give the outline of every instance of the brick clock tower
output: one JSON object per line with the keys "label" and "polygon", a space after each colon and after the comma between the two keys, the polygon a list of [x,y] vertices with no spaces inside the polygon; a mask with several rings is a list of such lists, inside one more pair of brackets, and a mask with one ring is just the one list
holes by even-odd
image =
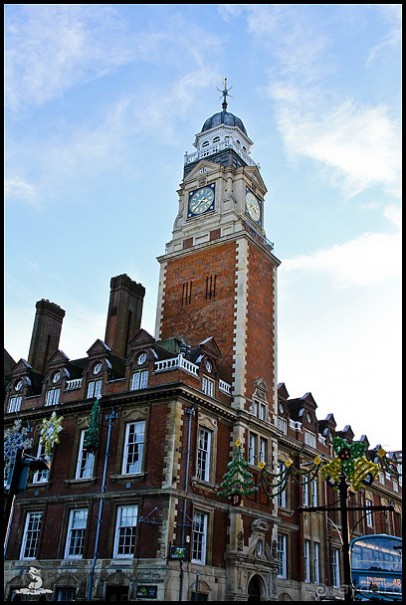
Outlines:
{"label": "brick clock tower", "polygon": [[266,238],[264,228],[265,196],[267,190],[258,166],[251,158],[250,151],[252,144],[242,121],[227,110],[227,80],[224,84],[222,110],[206,120],[194,143],[196,151],[185,155],[184,175],[178,191],[179,205],[171,240],[167,245],[165,254],[159,258],[160,272],[155,337],[162,340],[175,336],[183,339],[193,347],[212,336],[220,350],[221,374],[232,384],[233,400],[232,407],[236,410],[249,410],[252,405],[252,397],[260,383],[271,417],[276,413],[276,271],[280,261],[273,255],[273,246]]}

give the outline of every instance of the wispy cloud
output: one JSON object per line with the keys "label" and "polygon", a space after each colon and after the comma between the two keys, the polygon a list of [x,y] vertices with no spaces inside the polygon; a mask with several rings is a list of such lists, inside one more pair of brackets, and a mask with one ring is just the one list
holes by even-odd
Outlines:
{"label": "wispy cloud", "polygon": [[31,184],[20,178],[16,177],[11,179],[6,179],[4,185],[4,193],[6,199],[16,199],[21,200],[30,204],[36,206],[38,202],[38,195],[35,186]]}
{"label": "wispy cloud", "polygon": [[[309,255],[284,260],[281,266],[281,276],[286,279],[293,272],[298,272],[328,276],[336,288],[366,287],[382,285],[395,277],[400,283],[401,267],[401,236],[398,231],[394,233],[366,233],[361,236],[343,244],[334,246],[325,250],[321,250]],[[399,208],[392,206],[387,208],[385,214],[392,223],[399,224]]]}

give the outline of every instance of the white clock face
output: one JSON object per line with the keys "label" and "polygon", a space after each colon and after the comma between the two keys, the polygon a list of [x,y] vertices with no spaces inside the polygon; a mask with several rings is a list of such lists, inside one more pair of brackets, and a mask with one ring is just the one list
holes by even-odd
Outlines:
{"label": "white clock face", "polygon": [[138,365],[141,365],[145,363],[147,358],[147,357],[146,353],[141,353],[139,356],[137,361]]}
{"label": "white clock face", "polygon": [[210,360],[206,359],[205,364],[206,370],[209,372],[213,371],[212,370],[212,364]]}
{"label": "white clock face", "polygon": [[58,371],[53,375],[52,380],[53,383],[57,383],[60,379],[61,375],[59,371]]}
{"label": "white clock face", "polygon": [[252,192],[248,191],[246,195],[246,209],[250,217],[256,222],[260,221],[261,215],[261,211],[259,202],[255,195]]}
{"label": "white clock face", "polygon": [[102,363],[100,362],[96,364],[93,369],[93,374],[95,375],[99,373],[102,369]]}
{"label": "white clock face", "polygon": [[23,385],[23,381],[21,380],[20,380],[16,383],[15,388],[16,391],[22,390],[21,389]]}
{"label": "white clock face", "polygon": [[213,208],[214,200],[214,190],[210,187],[203,187],[192,193],[189,200],[188,217],[202,214],[208,210]]}

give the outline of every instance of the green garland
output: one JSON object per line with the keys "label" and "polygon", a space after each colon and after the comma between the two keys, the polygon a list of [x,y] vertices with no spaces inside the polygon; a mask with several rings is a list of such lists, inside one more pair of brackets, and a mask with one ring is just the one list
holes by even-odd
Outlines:
{"label": "green garland", "polygon": [[89,426],[86,432],[84,443],[84,446],[87,450],[92,451],[96,450],[99,446],[100,442],[101,422],[101,413],[100,404],[98,399],[96,399],[93,405],[90,416]]}

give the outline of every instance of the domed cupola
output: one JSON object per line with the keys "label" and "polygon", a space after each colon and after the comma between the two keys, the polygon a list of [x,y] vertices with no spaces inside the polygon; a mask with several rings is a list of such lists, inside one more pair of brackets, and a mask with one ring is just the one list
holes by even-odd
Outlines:
{"label": "domed cupola", "polygon": [[232,113],[227,111],[227,97],[231,88],[227,90],[227,78],[223,83],[225,88],[221,91],[223,100],[222,107],[222,111],[214,114],[205,121],[201,131],[196,135],[194,146],[197,151],[190,154],[185,153],[185,163],[184,176],[188,173],[199,160],[206,158],[211,161],[225,165],[231,165],[237,167],[244,165],[255,166],[256,164],[250,156],[250,150],[252,142],[249,138],[245,127],[241,119]]}

